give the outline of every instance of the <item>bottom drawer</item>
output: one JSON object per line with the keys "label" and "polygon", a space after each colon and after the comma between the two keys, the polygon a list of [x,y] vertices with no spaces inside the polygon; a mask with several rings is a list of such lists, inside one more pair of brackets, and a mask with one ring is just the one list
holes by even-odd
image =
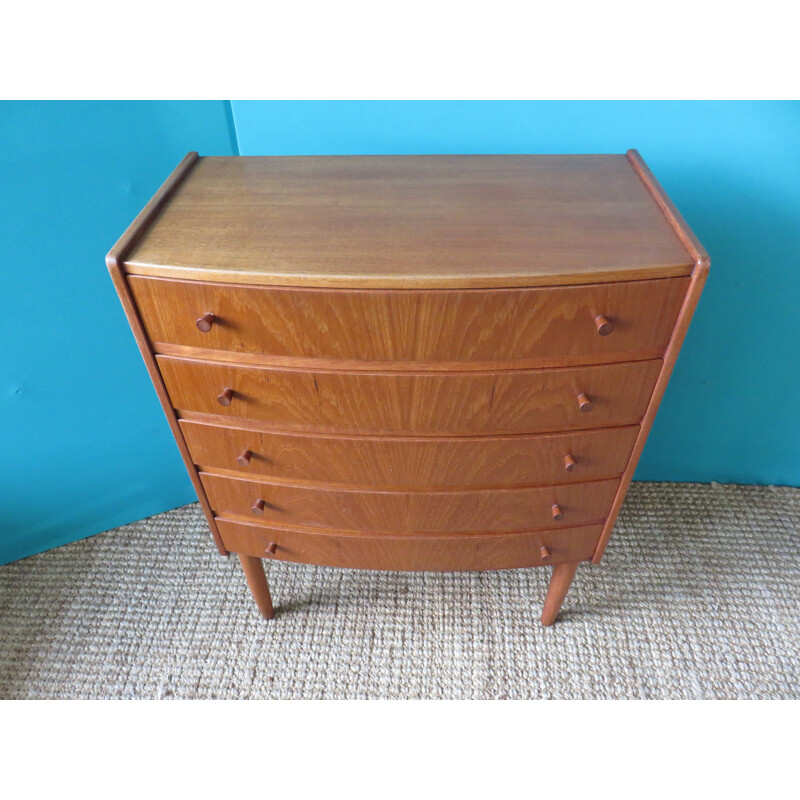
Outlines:
{"label": "bottom drawer", "polygon": [[[506,569],[547,565],[561,562],[589,560],[592,556],[602,531],[602,524],[528,533],[476,535],[472,534],[428,535],[353,535],[336,532],[318,532],[273,528],[218,518],[217,523],[225,547],[231,552],[292,562],[365,569],[419,571],[461,571]],[[273,542],[276,546],[274,554],[268,554],[267,549]],[[544,546],[549,553],[549,557],[541,550]]]}

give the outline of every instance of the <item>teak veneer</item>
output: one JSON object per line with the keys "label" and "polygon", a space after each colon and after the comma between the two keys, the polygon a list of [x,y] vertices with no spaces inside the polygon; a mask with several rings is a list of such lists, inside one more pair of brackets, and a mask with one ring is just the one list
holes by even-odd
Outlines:
{"label": "teak veneer", "polygon": [[551,565],[567,562],[577,563],[588,560],[594,551],[602,531],[602,525],[585,526],[554,531],[451,535],[417,535],[365,534],[355,535],[350,532],[283,529],[251,524],[241,520],[222,518],[217,523],[232,551],[252,557],[340,567],[410,571],[444,571],[489,570]]}
{"label": "teak veneer", "polygon": [[[535,530],[603,522],[609,513],[620,479],[552,486],[492,489],[405,491],[383,491],[358,487],[339,488],[303,486],[269,483],[265,481],[201,473],[201,480],[211,504],[221,515],[247,517],[275,526],[295,525],[366,532],[381,531],[419,533]],[[562,509],[557,520],[552,512],[555,505]]]}
{"label": "teak veneer", "polygon": [[620,476],[624,471],[640,428],[636,425],[565,433],[498,436],[422,437],[310,434],[281,431],[268,431],[182,419],[179,424],[195,462],[204,471],[218,474],[233,470],[243,476],[264,477],[274,482],[317,483],[402,490],[426,488],[506,487],[581,482]]}
{"label": "teak veneer", "polygon": [[237,552],[256,603],[266,619],[275,613],[262,559],[368,569],[427,570],[488,570],[553,565],[553,573],[541,621],[553,624],[581,561],[600,562],[707,276],[709,258],[635,150],[624,155],[202,158],[190,152],[108,254],[107,265],[221,554]]}
{"label": "teak veneer", "polygon": [[[228,352],[240,361],[243,354],[253,363],[292,366],[318,359],[317,366],[342,369],[363,367],[473,369],[556,366],[626,361],[660,357],[666,348],[689,283],[689,277],[541,289],[447,290],[328,290],[224,285],[132,277],[128,281],[150,339],[159,353],[186,354],[189,348]],[[186,325],[186,320],[194,320],[199,308],[213,308],[205,326]],[[598,335],[596,318],[601,314],[614,321],[603,335]]]}
{"label": "teak veneer", "polygon": [[[326,372],[247,367],[164,356],[155,357],[174,406],[187,418],[191,412],[264,422],[285,430],[380,434],[454,435],[524,433],[572,430],[638,423],[642,418],[663,362],[656,360],[585,367],[465,373]],[[588,398],[588,405],[579,398]]]}

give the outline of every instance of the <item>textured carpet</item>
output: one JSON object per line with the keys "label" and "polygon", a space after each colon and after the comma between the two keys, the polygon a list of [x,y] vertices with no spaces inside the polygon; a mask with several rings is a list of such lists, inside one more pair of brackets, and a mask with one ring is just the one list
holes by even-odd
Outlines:
{"label": "textured carpet", "polygon": [[800,490],[788,488],[638,483],[633,486],[601,567],[581,566],[557,625],[545,630],[537,622],[550,570],[539,569],[467,574],[367,572],[276,563],[267,564],[278,614],[272,623],[260,620],[236,560],[218,557],[197,506],[189,506],[0,568],[0,698],[800,698]]}

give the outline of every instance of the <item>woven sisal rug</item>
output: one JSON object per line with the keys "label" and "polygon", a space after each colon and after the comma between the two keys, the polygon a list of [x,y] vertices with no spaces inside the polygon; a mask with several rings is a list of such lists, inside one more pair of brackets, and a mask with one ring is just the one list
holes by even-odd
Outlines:
{"label": "woven sisal rug", "polygon": [[800,698],[800,489],[726,485],[635,483],[601,567],[581,566],[557,625],[543,630],[538,621],[549,569],[469,574],[377,573],[273,563],[267,569],[278,614],[272,623],[262,621],[251,599],[237,560],[218,557],[197,505],[184,507],[0,568],[0,698]]}

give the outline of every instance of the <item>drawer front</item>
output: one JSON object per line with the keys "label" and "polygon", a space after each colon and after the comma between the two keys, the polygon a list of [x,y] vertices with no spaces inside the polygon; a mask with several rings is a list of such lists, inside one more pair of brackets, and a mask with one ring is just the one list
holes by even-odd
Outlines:
{"label": "drawer front", "polygon": [[[240,366],[165,356],[156,357],[174,407],[182,413],[193,412],[262,421],[274,429],[367,433],[452,434],[484,434],[527,433],[597,428],[638,423],[643,416],[662,362],[658,360],[577,368],[522,370],[487,373],[385,373],[302,371]],[[591,405],[587,414],[580,408],[581,394]],[[230,400],[228,405],[220,405],[219,396]]]}
{"label": "drawer front", "polygon": [[533,530],[564,527],[602,522],[608,514],[619,484],[617,479],[578,484],[528,488],[425,492],[375,491],[286,485],[200,473],[200,477],[213,510],[218,514],[248,517],[271,526],[299,526],[354,531],[419,533],[469,531],[476,532]]}
{"label": "drawer front", "polygon": [[[329,290],[238,286],[134,277],[128,279],[151,342],[160,343],[282,358],[312,358],[344,361],[496,364],[507,361],[530,362],[530,366],[607,362],[655,358],[663,355],[690,279],[679,278],[567,287],[457,291],[413,291]],[[601,314],[609,320],[611,333],[600,336],[596,319]],[[207,313],[215,316],[205,332],[198,329],[196,321]]]}
{"label": "drawer front", "polygon": [[236,470],[250,475],[293,481],[394,488],[491,486],[571,483],[620,476],[625,469],[640,427],[634,426],[561,434],[541,434],[498,437],[440,438],[387,438],[279,433],[181,420],[180,424],[195,464],[201,468]]}
{"label": "drawer front", "polygon": [[[588,560],[592,557],[602,530],[600,525],[541,532],[485,535],[422,536],[350,535],[329,532],[293,531],[271,528],[218,518],[217,523],[225,547],[231,552],[286,561],[330,566],[381,570],[434,571],[489,570],[539,566],[563,562]],[[275,554],[267,554],[267,548],[275,543]]]}

